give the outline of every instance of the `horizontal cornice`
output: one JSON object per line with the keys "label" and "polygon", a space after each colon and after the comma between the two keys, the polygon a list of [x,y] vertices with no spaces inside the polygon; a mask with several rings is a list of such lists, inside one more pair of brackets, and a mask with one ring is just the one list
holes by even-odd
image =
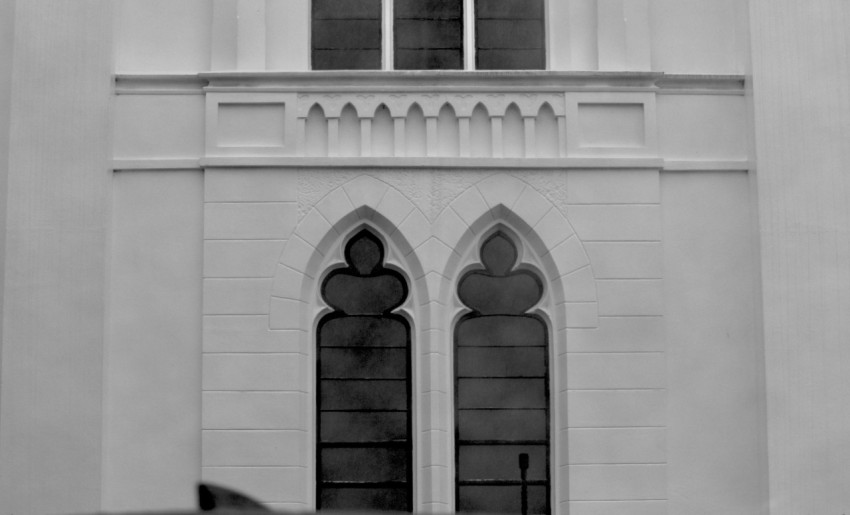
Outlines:
{"label": "horizontal cornice", "polygon": [[597,72],[511,71],[321,71],[299,72],[263,72],[236,71],[232,72],[208,72],[193,74],[115,74],[115,94],[203,94],[207,92],[246,92],[269,91],[292,92],[321,92],[444,91],[502,91],[652,91],[664,94],[744,94],[745,78],[741,75],[666,74],[659,72]]}

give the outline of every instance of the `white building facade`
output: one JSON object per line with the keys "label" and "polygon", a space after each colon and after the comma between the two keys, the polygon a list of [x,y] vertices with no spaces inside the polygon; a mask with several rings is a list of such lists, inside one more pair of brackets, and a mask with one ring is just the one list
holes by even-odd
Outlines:
{"label": "white building facade", "polygon": [[[274,509],[300,511],[333,506],[329,492],[351,478],[334,476],[330,449],[348,448],[342,469],[353,469],[362,449],[404,448],[404,478],[384,478],[415,512],[451,512],[516,485],[477,484],[465,471],[466,452],[530,451],[539,511],[561,515],[831,513],[847,509],[847,416],[842,401],[848,295],[847,181],[839,171],[850,157],[838,141],[848,133],[846,38],[841,28],[850,11],[840,0],[795,8],[793,2],[722,0],[541,0],[541,44],[530,51],[545,63],[533,70],[484,69],[483,1],[458,2],[454,69],[405,69],[401,2],[379,1],[374,46],[326,59],[319,35],[326,20],[309,0],[143,0],[62,2],[5,0],[0,15],[7,41],[0,93],[3,217],[2,369],[0,373],[0,514],[192,508],[198,480],[237,488]],[[328,320],[378,314],[405,326],[404,362],[382,391],[406,391],[402,409],[368,403],[341,409],[321,394],[341,380],[351,392],[375,377],[340,374],[343,352],[330,352]],[[465,322],[480,315],[534,320],[542,334],[540,348],[504,350],[503,371],[472,372],[469,365],[485,346]],[[464,436],[464,416],[495,408],[466,391],[540,391],[509,406],[498,427],[541,424],[538,437]],[[475,272],[502,279],[523,276],[539,285],[523,308],[476,308],[460,285]],[[405,433],[396,443],[342,443],[321,431],[335,412],[356,435],[361,410],[403,412]],[[349,309],[361,278],[393,277],[405,294],[376,311]],[[316,63],[368,52],[379,69],[319,70]],[[352,248],[365,231],[380,251],[377,264],[363,265]],[[514,256],[501,272],[482,250],[496,236]],[[510,368],[531,354],[542,359],[531,374]],[[339,294],[328,284],[339,274],[355,277]],[[521,19],[498,19],[499,27],[519,26]],[[492,297],[522,290],[512,282]]]}

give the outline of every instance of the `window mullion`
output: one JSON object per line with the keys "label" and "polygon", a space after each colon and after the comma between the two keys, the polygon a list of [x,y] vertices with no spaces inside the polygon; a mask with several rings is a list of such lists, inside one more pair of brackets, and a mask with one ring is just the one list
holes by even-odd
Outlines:
{"label": "window mullion", "polygon": [[383,59],[382,70],[394,70],[394,50],[395,40],[393,18],[394,20],[394,0],[383,0],[383,18],[382,22],[383,34],[382,38],[383,48],[382,55]]}
{"label": "window mullion", "polygon": [[463,0],[463,16],[464,46],[463,50],[464,60],[464,70],[475,70],[475,35],[475,0]]}

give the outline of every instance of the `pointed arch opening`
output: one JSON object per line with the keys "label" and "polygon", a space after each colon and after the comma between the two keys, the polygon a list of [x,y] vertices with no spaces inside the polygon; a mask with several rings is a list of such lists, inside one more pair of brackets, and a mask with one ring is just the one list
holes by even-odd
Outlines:
{"label": "pointed arch opening", "polygon": [[456,295],[468,311],[455,323],[454,331],[455,383],[455,482],[456,510],[463,512],[520,512],[524,504],[528,514],[550,514],[551,481],[550,476],[550,340],[548,324],[540,315],[530,312],[544,295],[543,278],[537,272],[522,267],[516,242],[505,231],[497,230],[483,240],[478,251],[478,265],[459,278]]}
{"label": "pointed arch opening", "polygon": [[321,282],[320,296],[332,311],[321,317],[316,328],[316,418],[317,434],[316,457],[316,493],[317,509],[376,510],[412,511],[413,501],[412,354],[410,322],[397,310],[409,296],[409,286],[403,274],[386,267],[386,250],[382,241],[369,228],[361,228],[349,239],[344,248],[345,267],[332,269]]}

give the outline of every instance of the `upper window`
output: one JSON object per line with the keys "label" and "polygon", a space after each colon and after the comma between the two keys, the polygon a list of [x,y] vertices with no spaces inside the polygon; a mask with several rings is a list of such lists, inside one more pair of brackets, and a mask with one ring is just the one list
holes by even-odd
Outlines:
{"label": "upper window", "polygon": [[545,69],[544,18],[544,0],[473,0],[473,13],[464,12],[465,0],[313,0],[312,15],[312,66],[314,70],[351,69],[396,69],[400,70],[453,69],[501,70],[508,69]]}

